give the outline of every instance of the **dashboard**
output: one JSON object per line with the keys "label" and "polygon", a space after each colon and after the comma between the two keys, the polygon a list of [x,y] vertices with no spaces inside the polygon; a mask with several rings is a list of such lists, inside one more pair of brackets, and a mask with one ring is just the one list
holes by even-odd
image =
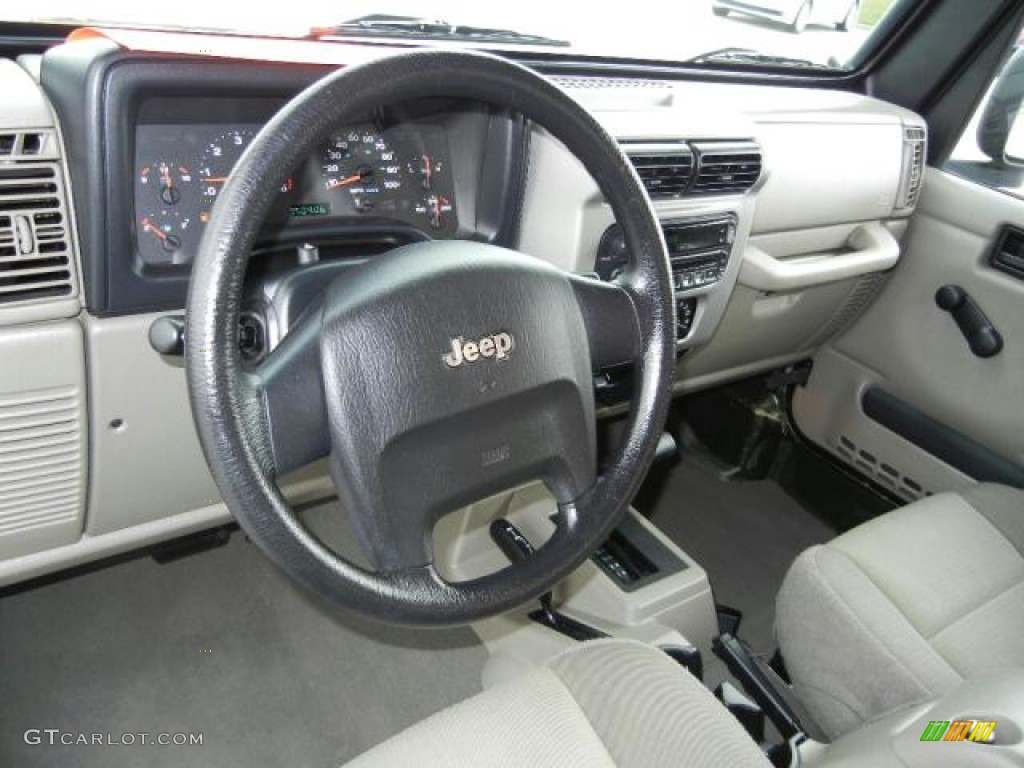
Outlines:
{"label": "dashboard", "polygon": [[[228,518],[196,440],[181,357],[160,350],[152,334],[158,322],[180,329],[194,260],[210,216],[237,163],[260,131],[289,100],[335,68],[348,48],[310,43],[321,58],[290,61],[282,43],[262,40],[249,59],[126,47],[95,38],[55,47],[34,64],[0,60],[0,79],[9,106],[0,114],[12,153],[0,163],[0,184],[20,195],[29,179],[33,197],[0,214],[0,247],[26,249],[24,275],[0,297],[0,388],[22,403],[58,401],[65,463],[46,477],[62,507],[15,506],[26,523],[0,538],[0,552],[1,583],[222,522]],[[582,105],[619,143],[636,170],[663,228],[677,294],[677,393],[689,392],[805,360],[862,313],[899,257],[899,240],[918,201],[926,132],[920,116],[860,94],[766,85],[571,75],[537,68]],[[629,260],[619,226],[591,174],[551,134],[508,109],[448,98],[421,99],[383,107],[337,127],[288,175],[256,230],[239,312],[239,344],[243,365],[257,366],[316,305],[326,286],[391,248],[435,238],[467,239],[511,248],[572,272],[613,280]],[[629,399],[633,372],[624,367],[594,372],[601,418],[614,417]],[[309,500],[330,490],[321,469],[289,479],[289,489]]]}

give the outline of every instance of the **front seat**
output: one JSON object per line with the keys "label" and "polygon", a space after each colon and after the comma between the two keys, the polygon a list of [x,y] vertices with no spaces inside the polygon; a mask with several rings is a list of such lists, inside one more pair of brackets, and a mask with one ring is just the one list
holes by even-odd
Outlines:
{"label": "front seat", "polygon": [[629,640],[598,640],[582,644],[518,679],[487,690],[421,722],[355,759],[347,768],[381,768],[390,766],[501,768],[563,768],[567,766],[659,768],[712,768],[770,768],[771,764],[730,713],[687,671],[656,648]]}
{"label": "front seat", "polygon": [[946,693],[966,678],[1008,667],[1024,667],[1024,492],[1004,486],[983,483],[961,493],[944,493],[921,500],[862,525],[821,546],[812,547],[797,558],[785,579],[776,604],[776,628],[780,649],[797,694],[821,728],[832,740],[891,709]]}

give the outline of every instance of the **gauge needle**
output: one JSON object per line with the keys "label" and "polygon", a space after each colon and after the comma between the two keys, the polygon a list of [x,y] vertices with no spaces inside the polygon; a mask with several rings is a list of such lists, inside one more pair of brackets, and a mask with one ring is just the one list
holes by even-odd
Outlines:
{"label": "gauge needle", "polygon": [[225,177],[211,177],[204,180],[208,183],[226,183],[229,177],[223,176]]}
{"label": "gauge needle", "polygon": [[333,181],[330,185],[329,189],[334,189],[350,185],[373,175],[373,169],[371,168],[365,167],[360,169],[355,173],[343,179]]}
{"label": "gauge needle", "polygon": [[422,155],[421,158],[422,159],[423,183],[424,188],[429,189],[432,185],[433,164],[430,155]]}
{"label": "gauge needle", "polygon": [[159,239],[166,242],[168,238],[168,235],[155,226],[147,219],[142,220],[143,229],[154,235]]}

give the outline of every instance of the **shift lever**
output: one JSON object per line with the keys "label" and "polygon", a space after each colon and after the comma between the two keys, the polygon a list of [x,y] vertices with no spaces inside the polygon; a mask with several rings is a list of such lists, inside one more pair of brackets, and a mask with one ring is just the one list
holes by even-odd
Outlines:
{"label": "shift lever", "polygon": [[[529,614],[531,619],[547,627],[579,641],[595,639],[609,636],[603,632],[554,610],[552,603],[552,593],[548,591],[539,597],[540,609]],[[491,523],[489,532],[492,539],[507,558],[513,563],[519,563],[534,555],[535,549],[523,533],[511,522],[503,518],[498,518]]]}
{"label": "shift lever", "polygon": [[[489,532],[492,539],[511,563],[523,562],[535,553],[535,549],[531,543],[519,529],[511,522],[503,518],[498,518],[491,523]],[[547,591],[539,597],[540,606],[547,623],[551,625],[556,624],[556,615],[552,605],[553,598],[552,591]]]}

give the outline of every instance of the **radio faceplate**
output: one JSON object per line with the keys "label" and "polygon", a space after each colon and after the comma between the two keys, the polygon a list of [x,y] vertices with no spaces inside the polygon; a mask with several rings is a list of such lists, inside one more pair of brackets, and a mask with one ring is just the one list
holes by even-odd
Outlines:
{"label": "radio faceplate", "polygon": [[[727,269],[737,229],[737,219],[732,213],[663,221],[662,225],[673,275],[673,285],[678,294],[714,285],[723,277]],[[600,242],[595,261],[595,270],[602,280],[612,280],[627,266],[629,259],[621,229],[613,224],[605,232]],[[677,308],[682,315],[685,308],[689,322],[679,324],[678,331],[680,341],[690,333],[695,313],[696,299],[679,297],[677,301]]]}

